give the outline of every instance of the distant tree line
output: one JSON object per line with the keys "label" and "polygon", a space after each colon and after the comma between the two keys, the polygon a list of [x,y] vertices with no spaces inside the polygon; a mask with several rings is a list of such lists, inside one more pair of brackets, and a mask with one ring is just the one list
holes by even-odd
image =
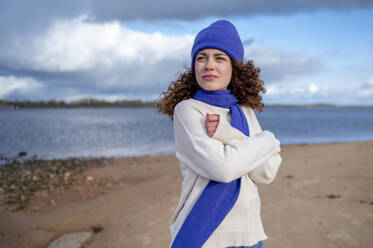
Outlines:
{"label": "distant tree line", "polygon": [[[120,100],[112,102],[90,98],[86,98],[75,101],[69,102],[53,100],[45,101],[32,101],[28,100],[20,101],[10,101],[0,100],[0,109],[8,107],[15,108],[67,108],[90,107],[156,107],[156,102],[154,101],[144,102],[140,100]],[[276,108],[322,108],[345,107],[367,107],[371,108],[373,106],[369,105],[355,105],[338,106],[331,104],[318,103],[316,104],[303,104],[305,105],[297,104],[293,105],[283,104],[266,104],[265,107]]]}
{"label": "distant tree line", "polygon": [[144,102],[140,100],[122,100],[111,102],[89,98],[83,98],[85,99],[80,99],[76,101],[69,102],[53,100],[45,101],[32,101],[28,100],[20,101],[0,101],[0,105],[5,105],[12,106],[16,108],[66,108],[89,107],[155,107],[155,102]]}

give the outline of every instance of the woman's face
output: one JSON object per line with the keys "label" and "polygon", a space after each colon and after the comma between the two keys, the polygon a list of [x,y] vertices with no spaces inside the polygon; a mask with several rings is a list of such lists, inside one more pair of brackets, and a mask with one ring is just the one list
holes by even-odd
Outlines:
{"label": "woman's face", "polygon": [[194,66],[195,70],[196,79],[199,86],[203,89],[209,91],[226,90],[230,82],[232,75],[232,66],[231,61],[228,55],[224,52],[218,49],[212,49],[203,49],[197,53]]}

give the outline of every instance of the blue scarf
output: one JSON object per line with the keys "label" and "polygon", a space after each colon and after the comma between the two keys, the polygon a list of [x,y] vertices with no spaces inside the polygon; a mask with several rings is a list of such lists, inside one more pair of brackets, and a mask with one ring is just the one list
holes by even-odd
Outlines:
{"label": "blue scarf", "polygon": [[[237,200],[239,195],[241,183],[241,177],[229,183],[223,183],[210,180],[204,190],[188,215],[175,238],[171,247],[174,248],[192,248],[202,247],[203,245],[233,207]],[[239,130],[248,136],[250,135],[247,120],[242,110],[239,105],[236,97],[229,90],[207,91],[199,89],[194,96],[195,99],[214,106],[230,109],[231,121],[231,125]]]}

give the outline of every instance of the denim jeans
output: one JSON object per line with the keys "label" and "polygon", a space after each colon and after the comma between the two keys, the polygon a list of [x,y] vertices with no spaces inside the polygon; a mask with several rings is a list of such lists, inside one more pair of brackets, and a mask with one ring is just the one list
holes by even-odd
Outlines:
{"label": "denim jeans", "polygon": [[260,241],[258,243],[252,246],[235,246],[225,247],[228,248],[264,248],[263,243],[264,242]]}

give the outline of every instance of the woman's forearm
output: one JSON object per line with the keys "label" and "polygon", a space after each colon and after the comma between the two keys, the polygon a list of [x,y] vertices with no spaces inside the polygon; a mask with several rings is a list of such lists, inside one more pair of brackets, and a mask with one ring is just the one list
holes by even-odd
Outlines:
{"label": "woman's forearm", "polygon": [[[261,184],[269,184],[273,181],[277,174],[277,172],[281,164],[282,158],[278,152],[270,157],[264,163],[252,170],[248,173],[250,178],[256,183]],[[238,142],[242,140],[246,137],[243,133],[231,126],[227,121],[223,119],[223,120],[219,121],[218,125],[214,131],[212,138],[216,139],[220,141],[226,145],[231,145]],[[256,130],[261,130],[260,125],[255,116],[253,118],[254,125],[258,125]]]}
{"label": "woman's forearm", "polygon": [[279,142],[272,133],[265,131],[250,137],[245,137],[242,141],[227,147],[221,142],[211,138],[207,134],[204,125],[205,118],[201,115],[199,111],[191,106],[183,106],[186,104],[181,104],[176,107],[174,117],[176,156],[198,174],[212,180],[224,182],[229,182],[238,178],[246,174],[265,162],[269,158],[280,151]]}

